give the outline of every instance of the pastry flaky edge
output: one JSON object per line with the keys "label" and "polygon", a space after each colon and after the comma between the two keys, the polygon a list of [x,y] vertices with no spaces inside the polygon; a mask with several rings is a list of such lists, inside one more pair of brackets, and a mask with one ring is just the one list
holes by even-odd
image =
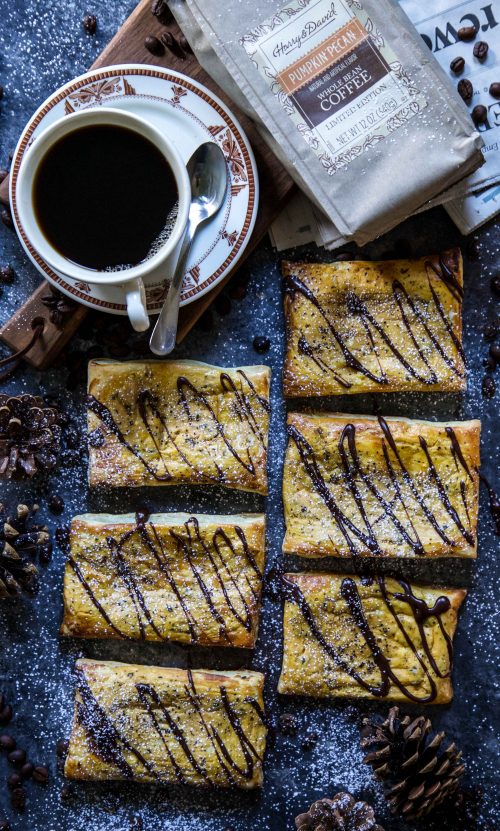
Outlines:
{"label": "pastry flaky edge", "polygon": [[[75,667],[77,682],[73,722],[64,772],[69,779],[97,781],[124,780],[223,787],[256,788],[263,784],[263,764],[267,731],[263,697],[264,675],[251,670],[231,671],[189,670],[84,659],[79,659]],[[215,728],[228,751],[233,754],[242,774],[228,764],[229,774],[225,772],[221,759],[227,762],[218,742],[213,740]],[[203,708],[203,695],[210,696],[210,709]],[[231,707],[231,719],[224,703],[222,689]],[[187,750],[181,746],[179,728],[184,736]],[[238,737],[238,724],[246,738]],[[190,755],[195,757],[195,766],[190,763]]]}
{"label": "pastry flaky edge", "polygon": [[[432,550],[424,552],[425,559],[442,558],[475,558],[477,554],[477,529],[479,498],[480,436],[481,424],[480,420],[437,422],[399,417],[384,417],[393,434],[399,427],[403,441],[412,435],[418,440],[418,429],[424,427],[428,439],[434,429],[459,428],[462,435],[466,435],[466,448],[460,446],[473,478],[473,499],[468,508],[469,512],[471,530],[474,540],[473,545],[462,538],[457,546],[451,547],[444,541],[433,543]],[[309,531],[305,534],[298,534],[291,531],[289,519],[290,512],[288,507],[297,503],[297,484],[294,480],[294,473],[296,466],[303,463],[296,456],[294,444],[289,436],[285,456],[282,488],[286,531],[283,543],[283,552],[307,558],[335,557],[340,558],[353,556],[347,546],[341,549],[330,544],[326,548],[323,543],[316,542]],[[336,444],[344,427],[348,422],[365,431],[375,428],[379,431],[377,416],[340,413],[307,413],[289,412],[287,421],[288,427],[295,424],[301,433],[305,426],[311,428],[320,428],[323,432],[334,428]],[[395,545],[392,549],[383,552],[384,558],[410,559],[417,558],[422,555],[412,553],[403,553]],[[359,556],[374,558],[379,555],[364,549],[359,552]]]}
{"label": "pastry flaky edge", "polygon": [[[372,392],[385,393],[408,391],[441,392],[464,391],[467,385],[466,368],[462,347],[462,316],[463,262],[460,248],[455,248],[444,252],[414,259],[375,261],[337,261],[332,263],[282,262],[286,340],[285,358],[283,372],[283,390],[286,397],[312,397],[355,394]],[[439,294],[439,301],[452,334],[447,336],[452,347],[452,368],[439,358],[445,376],[435,383],[426,383],[421,379],[408,377],[404,366],[397,362],[397,371],[392,371],[388,384],[381,384],[360,373],[348,369],[340,348],[323,317],[314,332],[320,333],[320,326],[325,328],[325,337],[335,342],[340,363],[336,364],[319,354],[321,368],[316,365],[312,375],[299,367],[312,359],[299,350],[296,319],[303,320],[300,309],[304,301],[307,305],[306,314],[312,313],[314,321],[320,313],[300,292],[295,293],[287,287],[290,279],[296,276],[307,284],[309,290],[314,283],[329,278],[332,290],[342,295],[349,289],[363,293],[363,287],[390,280],[391,288],[395,278],[406,282],[422,274],[423,294],[430,302],[434,302],[427,281],[427,276],[435,289],[440,283],[448,283],[448,294]],[[415,347],[402,319],[400,351],[408,358]],[[453,283],[441,279],[436,272],[442,269],[443,265],[451,270]],[[354,356],[362,360],[363,352],[354,351]],[[413,313],[408,306],[406,313],[409,321]],[[417,299],[419,294],[410,294],[410,299]],[[416,341],[422,330],[419,323]],[[440,319],[440,312],[436,306],[436,314]],[[432,341],[428,338],[428,345],[432,348]],[[391,268],[393,273],[385,275]]]}
{"label": "pastry flaky edge", "polygon": [[[76,516],[71,520],[68,557],[65,568],[63,587],[64,612],[60,632],[61,636],[95,639],[120,638],[120,631],[125,630],[124,639],[155,641],[176,641],[189,644],[244,648],[254,648],[258,633],[265,554],[266,519],[264,514],[206,515],[183,513],[162,513],[147,516],[143,525],[153,546],[159,529],[170,529],[183,540],[196,533],[195,522],[202,539],[209,547],[209,554],[204,554],[207,570],[205,574],[199,557],[196,562],[196,574],[192,575],[192,592],[183,574],[179,580],[184,602],[195,623],[195,636],[191,637],[189,627],[179,633],[179,622],[185,623],[181,609],[176,605],[176,614],[168,631],[168,612],[162,621],[148,608],[154,627],[149,622],[142,607],[137,605],[137,591],[133,588],[128,592],[124,580],[119,598],[113,595],[114,580],[120,580],[115,563],[107,576],[102,568],[92,570],[93,552],[98,538],[99,556],[112,557],[106,542],[109,537],[118,540],[131,529],[139,529],[136,515],[86,514]],[[248,560],[248,568],[242,568],[239,575],[233,573],[228,547],[222,541],[223,566],[206,535],[221,529],[236,543],[240,559],[244,560],[243,544],[234,528],[242,529],[255,569]],[[192,605],[195,596],[206,614],[209,606],[197,579],[204,579],[205,592],[210,592],[210,584],[215,583],[218,589],[214,612],[228,624],[229,637],[224,637],[221,624],[214,620],[212,628],[204,628],[198,622],[197,607]],[[226,590],[238,614],[243,615],[241,596],[246,604],[250,624],[248,629],[231,610],[226,601],[218,603]],[[153,589],[155,574],[162,585],[168,584],[168,579],[160,566],[146,575],[149,590]],[[164,603],[159,592],[155,597],[155,606],[166,610],[174,595],[171,589],[163,595]],[[214,568],[209,559],[210,553],[224,588],[215,579]],[[177,559],[186,563],[184,548],[178,548]],[[177,577],[174,562],[170,559],[170,579]],[[238,589],[231,592],[229,574],[237,581]],[[156,553],[163,564],[164,544]],[[134,620],[133,634],[127,625],[127,618]],[[144,633],[142,637],[137,618],[140,613]],[[126,562],[127,547],[120,550]],[[147,531],[150,523],[154,526],[155,532]],[[117,627],[110,626],[104,615]],[[99,583],[103,591],[95,592]],[[103,590],[112,584],[108,593]]]}
{"label": "pastry flaky edge", "polygon": [[[335,698],[368,699],[378,701],[397,701],[409,704],[447,704],[453,699],[453,690],[451,674],[453,662],[449,660],[446,642],[441,633],[430,633],[429,623],[424,620],[424,628],[432,644],[430,651],[442,673],[441,664],[448,670],[441,678],[431,667],[419,635],[416,645],[419,658],[424,662],[436,687],[436,696],[426,700],[432,687],[424,673],[422,679],[423,689],[410,688],[412,673],[406,662],[400,668],[394,650],[385,652],[383,638],[387,631],[387,626],[375,631],[376,644],[388,660],[394,673],[416,698],[412,699],[391,680],[387,695],[375,695],[342,670],[337,670],[337,664],[326,652],[313,634],[310,626],[292,599],[295,585],[309,601],[316,595],[315,603],[309,604],[314,623],[318,625],[327,642],[342,633],[342,618],[332,622],[327,607],[339,610],[338,615],[349,612],[340,590],[344,580],[353,581],[361,592],[361,607],[364,616],[375,608],[362,593],[369,589],[361,583],[363,579],[352,575],[314,572],[285,574],[283,578],[285,587],[283,663],[277,692],[288,695],[302,695],[315,698]],[[449,607],[442,616],[443,625],[452,645],[457,625],[458,612],[467,594],[465,589],[437,587],[406,583],[414,596],[427,597],[428,603],[434,604],[440,596],[448,599]],[[368,665],[372,664],[375,684],[382,682],[383,675],[373,659],[365,636],[355,621],[356,639],[351,646],[359,662],[356,667],[361,677],[367,680]],[[405,582],[384,576],[383,581],[390,595],[391,604],[404,622],[407,618],[411,621],[410,636],[418,631],[418,626],[406,602],[398,608],[393,596],[393,590],[403,592]],[[405,655],[412,652],[394,620],[393,625],[399,639],[395,641],[396,648],[405,646]],[[349,659],[349,647],[345,647],[339,656],[343,660]],[[386,607],[387,620],[393,622],[392,612]],[[361,660],[359,649],[366,649],[366,658]],[[417,669],[420,665],[415,655],[414,664]],[[383,611],[382,601],[376,608]],[[298,620],[301,631],[296,632]],[[408,680],[403,677],[406,669]],[[344,681],[341,689],[339,679]],[[434,630],[440,625],[436,622]]]}
{"label": "pastry flaky edge", "polygon": [[[265,447],[260,446],[257,457],[252,459],[255,469],[254,475],[240,467],[230,482],[207,480],[207,476],[191,474],[175,476],[171,479],[159,481],[140,466],[135,470],[123,463],[124,458],[128,460],[128,450],[115,451],[119,441],[108,432],[104,445],[97,447],[89,446],[89,472],[88,479],[90,487],[121,487],[164,486],[184,484],[203,485],[221,484],[229,488],[267,495],[267,460],[269,417],[267,412],[264,429]],[[269,408],[269,396],[271,371],[269,367],[262,365],[235,367],[221,367],[198,361],[184,360],[143,360],[133,361],[93,360],[88,365],[88,392],[89,396],[98,390],[101,381],[108,371],[118,371],[123,374],[119,383],[127,384],[127,370],[153,367],[166,373],[170,372],[177,377],[185,375],[190,381],[189,374],[205,376],[216,375],[220,377],[223,373],[232,373],[237,377],[237,372],[244,372],[254,387],[256,393]],[[89,434],[103,425],[97,415],[88,408],[87,421]],[[105,451],[111,447],[111,457]],[[249,432],[256,433],[250,425]]]}

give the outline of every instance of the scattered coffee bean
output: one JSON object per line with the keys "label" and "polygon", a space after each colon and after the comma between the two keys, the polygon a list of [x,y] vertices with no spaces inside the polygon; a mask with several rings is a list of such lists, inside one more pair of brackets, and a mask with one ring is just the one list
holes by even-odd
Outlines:
{"label": "scattered coffee bean", "polygon": [[17,773],[12,773],[7,779],[7,784],[10,789],[13,789],[21,786],[22,785],[22,781],[21,776]]}
{"label": "scattered coffee bean", "polygon": [[14,227],[12,216],[10,210],[4,207],[0,214],[0,219],[4,226],[10,229]]}
{"label": "scattered coffee bean", "polygon": [[500,345],[495,344],[489,347],[489,354],[492,359],[495,363],[495,365],[496,365],[500,364]]}
{"label": "scattered coffee bean", "polygon": [[486,357],[482,359],[482,365],[484,369],[488,372],[492,372],[494,371],[496,366],[494,361],[490,356],[486,356]]}
{"label": "scattered coffee bean", "polygon": [[473,121],[475,125],[483,124],[487,121],[488,113],[487,108],[483,105],[476,105],[473,109],[471,115]]}
{"label": "scattered coffee bean", "polygon": [[26,761],[26,753],[23,749],[17,748],[8,754],[8,759],[11,765],[15,767],[21,767]]}
{"label": "scattered coffee bean", "polygon": [[477,31],[476,26],[464,26],[459,29],[457,33],[459,39],[463,41],[468,41],[472,40],[476,37]]}
{"label": "scattered coffee bean", "polygon": [[23,779],[28,779],[32,777],[34,772],[34,766],[31,762],[27,762],[21,767],[20,772],[20,774]]}
{"label": "scattered coffee bean", "polygon": [[187,39],[183,33],[179,38],[179,44],[182,49],[188,54],[192,54],[193,51]]}
{"label": "scattered coffee bean", "polygon": [[56,514],[61,514],[64,510],[65,505],[63,500],[60,496],[56,494],[52,494],[49,498],[48,502],[48,506],[51,511]]}
{"label": "scattered coffee bean", "polygon": [[450,69],[453,73],[457,75],[463,72],[465,65],[465,61],[463,57],[459,56],[451,61],[450,65]]}
{"label": "scattered coffee bean", "polygon": [[478,41],[474,46],[473,51],[473,55],[480,61],[484,61],[487,56],[489,47],[487,42],[483,41]]}
{"label": "scattered coffee bean", "polygon": [[289,713],[285,713],[280,716],[279,721],[279,726],[280,730],[283,734],[288,736],[292,736],[296,735],[297,729],[297,722],[296,717]]}
{"label": "scattered coffee bean", "polygon": [[458,82],[457,89],[459,94],[465,102],[471,101],[473,93],[473,86],[469,79],[463,79]]}
{"label": "scattered coffee bean", "polygon": [[161,35],[161,40],[164,46],[176,57],[180,59],[185,59],[185,55],[179,43],[171,32],[167,31]]}
{"label": "scattered coffee bean", "polygon": [[72,788],[68,785],[64,785],[61,789],[60,793],[60,797],[61,801],[65,802],[70,800],[73,794],[73,792]]}
{"label": "scattered coffee bean", "polygon": [[229,297],[225,294],[220,294],[215,301],[215,307],[218,314],[222,316],[226,316],[230,312],[231,308],[231,302]]}
{"label": "scattered coffee bean", "polygon": [[496,275],[498,276],[493,277],[490,284],[492,292],[497,295],[500,296],[500,275]]}
{"label": "scattered coffee bean", "polygon": [[0,831],[11,831],[11,826],[8,820],[0,820]]}
{"label": "scattered coffee bean", "polygon": [[12,284],[15,279],[15,272],[11,265],[7,265],[0,267],[0,283],[8,284]]}
{"label": "scattered coffee bean", "polygon": [[162,25],[166,25],[172,22],[174,18],[172,13],[169,7],[167,0],[152,0],[151,9],[152,13],[156,18]]}
{"label": "scattered coffee bean", "polygon": [[[9,723],[12,719],[13,715],[13,711],[11,705],[4,703],[0,708],[0,725],[5,725]],[[0,705],[3,703],[0,700]]]}
{"label": "scattered coffee bean", "polygon": [[253,347],[256,352],[260,354],[264,354],[269,350],[270,346],[270,339],[266,337],[262,336],[256,336],[253,341]]}
{"label": "scattered coffee bean", "polygon": [[309,731],[306,736],[306,737],[301,743],[301,748],[305,751],[309,751],[313,749],[316,745],[318,741],[319,737],[318,733],[314,731]]}
{"label": "scattered coffee bean", "polygon": [[26,803],[27,794],[24,788],[18,787],[13,790],[11,794],[11,802],[12,806],[15,810],[22,811],[24,810]]}
{"label": "scattered coffee bean", "polygon": [[4,181],[7,177],[9,175],[8,170],[0,168],[0,183]]}
{"label": "scattered coffee bean", "polygon": [[493,341],[497,337],[500,332],[499,326],[494,323],[489,323],[484,326],[483,331],[483,335],[485,340],[489,342]]}
{"label": "scattered coffee bean", "polygon": [[56,749],[56,753],[59,758],[64,758],[67,754],[69,746],[69,741],[65,739],[61,739],[57,742]]}
{"label": "scattered coffee bean", "polygon": [[7,734],[2,734],[0,737],[0,751],[9,753],[16,749],[16,741],[11,735]]}
{"label": "scattered coffee bean", "polygon": [[164,47],[160,40],[156,36],[148,35],[144,41],[144,45],[147,50],[152,54],[156,56],[160,56],[164,54]]}
{"label": "scattered coffee bean", "polygon": [[490,375],[486,375],[482,381],[482,394],[485,398],[490,399],[495,395],[496,389],[496,385],[494,380]]}
{"label": "scattered coffee bean", "polygon": [[92,14],[88,14],[84,16],[82,23],[85,32],[90,35],[94,35],[96,31],[97,27],[97,17]]}
{"label": "scattered coffee bean", "polygon": [[47,784],[49,779],[49,772],[47,767],[43,765],[35,765],[33,772],[33,777],[34,781],[40,784]]}
{"label": "scattered coffee bean", "polygon": [[489,92],[491,96],[497,99],[500,99],[500,82],[494,82],[490,85],[489,90]]}

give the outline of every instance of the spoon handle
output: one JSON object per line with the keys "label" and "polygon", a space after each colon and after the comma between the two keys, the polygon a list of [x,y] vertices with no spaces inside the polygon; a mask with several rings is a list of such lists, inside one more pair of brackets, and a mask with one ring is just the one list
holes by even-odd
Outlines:
{"label": "spoon handle", "polygon": [[161,357],[165,356],[171,353],[175,346],[178,323],[180,297],[187,258],[197,226],[191,219],[188,223],[182,244],[177,264],[167,295],[150,339],[150,348],[153,353]]}

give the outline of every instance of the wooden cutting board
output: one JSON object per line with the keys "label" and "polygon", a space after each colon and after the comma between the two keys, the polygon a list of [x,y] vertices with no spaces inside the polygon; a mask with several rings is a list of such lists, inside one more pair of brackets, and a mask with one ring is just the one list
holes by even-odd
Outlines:
{"label": "wooden cutting board", "polygon": [[[181,341],[223,288],[239,265],[267,232],[270,226],[295,188],[294,183],[279,161],[261,138],[252,121],[233,104],[231,100],[202,68],[194,55],[186,53],[184,58],[175,55],[167,49],[162,57],[153,56],[144,46],[145,36],[152,35],[159,37],[169,30],[177,40],[182,33],[175,22],[163,27],[152,14],[150,0],[142,0],[91,67],[96,68],[119,63],[140,63],[156,65],[191,76],[219,96],[230,108],[241,123],[250,141],[257,161],[260,183],[260,203],[255,227],[249,245],[233,271],[210,292],[181,310],[177,341]],[[75,331],[85,315],[81,312],[77,315],[70,316],[63,326],[54,326],[48,320],[42,337],[35,350],[26,356],[26,360],[40,368],[48,365]],[[40,295],[49,291],[46,283],[42,292],[39,288],[23,307],[21,316],[18,312],[0,331],[0,338],[14,350],[21,349],[28,339],[26,322],[40,313]],[[0,186],[0,201],[8,205],[8,178]]]}

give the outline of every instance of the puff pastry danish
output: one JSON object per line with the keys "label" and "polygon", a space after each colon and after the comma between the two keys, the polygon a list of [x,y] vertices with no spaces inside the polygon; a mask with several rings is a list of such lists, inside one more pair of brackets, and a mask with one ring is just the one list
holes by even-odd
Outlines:
{"label": "puff pastry danish", "polygon": [[287,344],[283,381],[285,396],[319,396],[375,392],[391,392],[407,390],[440,391],[463,390],[466,385],[465,359],[461,343],[463,282],[462,259],[458,248],[415,260],[398,260],[374,262],[336,262],[331,264],[283,263]]}
{"label": "puff pastry danish", "polygon": [[186,670],[89,660],[85,659],[76,663],[77,686],[74,717],[64,774],[71,779],[102,780],[126,779],[139,781],[224,787],[235,786],[247,789],[260,786],[263,780],[262,767],[267,733],[263,704],[263,675],[253,671],[223,672]]}
{"label": "puff pastry danish", "polygon": [[364,578],[343,575],[299,573],[285,575],[284,648],[283,665],[278,687],[280,693],[324,697],[379,698],[423,704],[449,702],[452,697],[452,642],[456,626],[457,612],[467,592],[460,589],[444,589],[410,585],[404,581],[384,577]]}
{"label": "puff pastry danish", "polygon": [[257,636],[258,618],[265,554],[265,519],[263,515],[211,516],[180,514],[158,514],[149,516],[140,513],[135,515],[88,514],[75,517],[71,522],[70,548],[64,579],[64,616],[60,634],[88,638],[118,638],[242,647],[253,647]]}
{"label": "puff pastry danish", "polygon": [[88,421],[90,452],[90,485],[125,486],[192,484],[216,484],[265,494],[267,490],[266,462],[269,415],[269,394],[270,370],[264,366],[225,369],[194,361],[136,361],[132,362],[92,361],[89,365],[88,390]]}
{"label": "puff pastry danish", "polygon": [[329,414],[306,415],[292,412],[288,418],[288,445],[285,459],[283,489],[286,530],[283,551],[307,557],[335,556],[340,557],[414,557],[476,557],[480,421],[437,423],[405,419]]}

